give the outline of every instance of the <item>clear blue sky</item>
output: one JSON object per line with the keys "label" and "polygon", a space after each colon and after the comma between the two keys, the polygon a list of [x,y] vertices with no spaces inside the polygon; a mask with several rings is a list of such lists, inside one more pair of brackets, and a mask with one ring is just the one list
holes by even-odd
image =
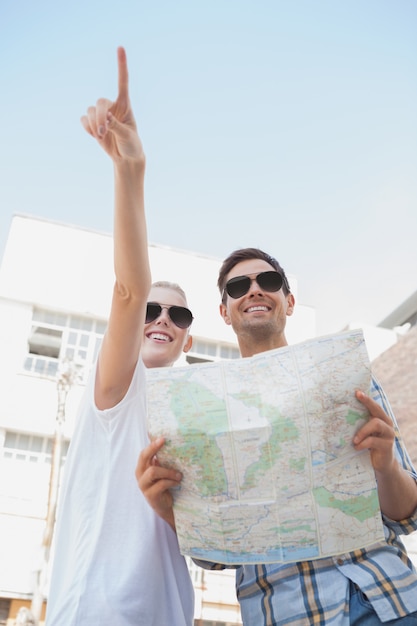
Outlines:
{"label": "clear blue sky", "polygon": [[348,320],[377,323],[417,289],[417,3],[413,0],[214,0],[90,1],[2,0],[0,7],[0,255],[13,213],[24,213],[108,232],[112,229],[113,182],[111,162],[82,128],[78,119],[99,96],[115,98],[117,83],[116,47],[123,44],[128,54],[132,102],[148,159],[146,195],[149,241],[221,258],[239,246],[259,246],[276,256],[285,268],[299,278],[299,301],[316,306],[320,332],[339,330]]}

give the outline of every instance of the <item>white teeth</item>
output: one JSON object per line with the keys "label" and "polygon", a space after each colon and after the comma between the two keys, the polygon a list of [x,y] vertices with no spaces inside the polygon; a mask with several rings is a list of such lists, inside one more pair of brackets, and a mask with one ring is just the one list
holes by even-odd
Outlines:
{"label": "white teeth", "polygon": [[254,306],[247,309],[247,312],[260,311],[268,311],[268,308],[265,306]]}
{"label": "white teeth", "polygon": [[169,341],[169,337],[167,335],[160,333],[151,333],[149,336],[150,339],[154,339],[164,341]]}

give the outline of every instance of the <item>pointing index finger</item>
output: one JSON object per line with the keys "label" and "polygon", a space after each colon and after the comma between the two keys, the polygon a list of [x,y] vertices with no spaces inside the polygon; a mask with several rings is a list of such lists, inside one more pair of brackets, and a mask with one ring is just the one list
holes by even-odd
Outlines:
{"label": "pointing index finger", "polygon": [[122,46],[117,49],[118,63],[118,100],[123,100],[127,101],[129,97],[128,88],[128,76],[127,59],[125,50]]}

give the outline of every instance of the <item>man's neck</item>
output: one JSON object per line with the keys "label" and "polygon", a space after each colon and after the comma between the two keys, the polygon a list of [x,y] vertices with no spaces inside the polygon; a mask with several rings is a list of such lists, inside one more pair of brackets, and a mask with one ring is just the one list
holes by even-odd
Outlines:
{"label": "man's neck", "polygon": [[288,345],[285,335],[273,336],[269,340],[265,340],[261,342],[257,341],[248,341],[247,338],[239,337],[238,340],[240,352],[242,358],[250,357],[260,353],[279,348],[284,347]]}

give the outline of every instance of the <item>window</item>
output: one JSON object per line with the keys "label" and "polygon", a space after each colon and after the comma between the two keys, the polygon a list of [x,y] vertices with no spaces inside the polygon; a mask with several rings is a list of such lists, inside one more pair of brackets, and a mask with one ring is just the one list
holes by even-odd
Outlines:
{"label": "window", "polygon": [[71,315],[34,308],[31,331],[28,340],[28,355],[24,364],[24,369],[36,375],[51,378],[56,378],[60,361],[67,360],[72,361],[84,380],[97,355],[106,326],[106,321],[81,316]]}
{"label": "window", "polygon": [[55,358],[59,358],[59,354],[61,346],[62,336],[62,331],[50,328],[36,326],[32,326],[32,332],[29,338],[29,353],[34,354],[41,355]]}
{"label": "window", "polygon": [[223,359],[234,359],[240,357],[240,353],[238,348],[230,344],[224,344],[206,341],[199,339],[194,339],[192,347],[186,358],[187,362],[190,363],[211,362]]}
{"label": "window", "polygon": [[201,587],[202,583],[203,576],[203,572],[204,570],[195,564],[190,557],[187,556],[186,559],[187,564],[190,574],[190,576],[194,586]]}
{"label": "window", "polygon": [[[0,510],[14,514],[29,515],[37,517],[45,517],[47,505],[53,445],[53,438],[34,435],[18,432],[6,431],[3,448],[0,448]],[[68,441],[63,442],[61,464],[64,465],[69,445]]]}
{"label": "window", "polygon": [[9,615],[11,603],[12,602],[8,599],[0,598],[0,625],[6,625]]}

